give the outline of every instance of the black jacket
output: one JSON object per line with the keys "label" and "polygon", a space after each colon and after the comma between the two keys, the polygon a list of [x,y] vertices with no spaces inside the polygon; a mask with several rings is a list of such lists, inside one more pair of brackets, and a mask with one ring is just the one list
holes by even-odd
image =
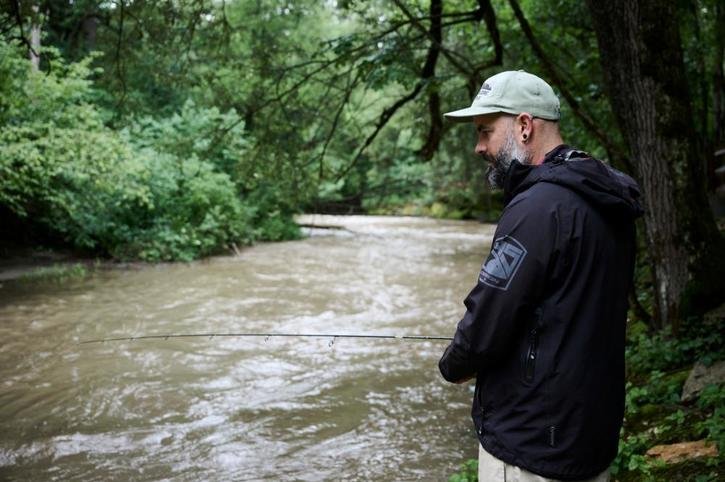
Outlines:
{"label": "black jacket", "polygon": [[497,227],[492,249],[479,274],[478,282],[463,303],[468,308],[438,366],[445,380],[456,382],[477,375],[472,414],[480,442],[487,451],[499,459],[546,477],[567,480],[589,478],[606,469],[616,455],[624,408],[624,350],[627,301],[632,282],[635,251],[634,221],[641,213],[638,186],[631,178],[580,152],[561,145],[548,154],[539,167],[512,163],[504,190],[506,205]]}

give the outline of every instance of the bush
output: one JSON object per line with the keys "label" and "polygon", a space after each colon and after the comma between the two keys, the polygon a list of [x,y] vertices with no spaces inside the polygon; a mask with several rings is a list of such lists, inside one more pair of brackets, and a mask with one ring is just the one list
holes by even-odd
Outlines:
{"label": "bush", "polygon": [[50,73],[31,72],[27,62],[7,44],[0,44],[0,78],[4,79],[0,107],[0,202],[22,218],[48,226],[74,246],[100,252],[121,258],[138,258],[146,260],[188,260],[220,251],[232,242],[251,242],[256,235],[251,223],[254,210],[241,202],[236,185],[222,168],[231,163],[231,158],[241,154],[242,143],[233,143],[228,149],[214,148],[199,142],[183,146],[182,139],[191,139],[190,131],[199,126],[233,120],[232,113],[224,116],[213,110],[197,111],[188,103],[180,115],[157,123],[147,120],[120,134],[103,124],[104,112],[87,101],[94,96],[89,80],[88,60],[67,66],[57,58]]}
{"label": "bush", "polygon": [[[214,171],[213,167],[207,163],[199,161],[186,161],[181,168],[176,157],[165,155],[155,155],[145,159],[143,176],[147,181],[149,203],[137,210],[119,209],[115,217],[123,221],[118,225],[121,229],[115,232],[117,239],[123,238],[123,242],[110,247],[111,254],[120,258],[138,258],[151,261],[164,260],[190,260],[218,252],[234,242],[250,243],[255,237],[250,222],[253,210],[241,203],[236,194],[235,186],[228,175]],[[193,171],[193,176],[186,171]]]}
{"label": "bush", "polygon": [[237,178],[240,161],[246,156],[247,146],[244,129],[244,122],[233,109],[223,114],[216,108],[197,107],[192,100],[187,100],[180,111],[166,118],[156,119],[146,116],[136,120],[124,131],[129,142],[140,149],[149,149],[171,155],[182,161],[201,161],[211,164],[217,171],[226,173],[232,178]]}
{"label": "bush", "polygon": [[622,481],[675,480],[715,480],[710,477],[713,466],[722,465],[722,457],[684,462],[665,466],[662,462],[646,457],[646,451],[654,445],[668,444],[705,438],[717,444],[721,455],[725,446],[723,431],[723,402],[725,398],[725,391],[722,384],[708,386],[700,395],[698,402],[694,405],[680,403],[681,390],[693,364],[698,360],[708,364],[715,360],[723,359],[722,335],[715,327],[694,317],[681,326],[681,337],[674,337],[667,329],[652,335],[640,331],[630,338],[626,352],[628,376],[625,404],[625,421],[621,436],[618,453],[611,466],[612,474]]}
{"label": "bush", "polygon": [[639,376],[656,370],[663,371],[671,370],[691,364],[698,360],[708,364],[715,360],[723,357],[723,339],[721,331],[714,328],[701,320],[693,318],[684,323],[681,329],[683,336],[674,338],[669,327],[653,335],[639,333],[629,339],[626,351],[627,371],[632,376]]}

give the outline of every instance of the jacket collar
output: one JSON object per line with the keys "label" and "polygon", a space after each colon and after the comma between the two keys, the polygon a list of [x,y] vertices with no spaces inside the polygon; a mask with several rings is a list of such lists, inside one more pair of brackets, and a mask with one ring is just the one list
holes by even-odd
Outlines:
{"label": "jacket collar", "polygon": [[539,165],[534,165],[522,164],[517,160],[513,160],[507,172],[503,187],[504,193],[504,205],[508,204],[514,196],[539,180],[540,174],[556,164],[560,164],[566,160],[566,154],[572,150],[567,144],[562,144],[549,151],[545,156],[543,162]]}

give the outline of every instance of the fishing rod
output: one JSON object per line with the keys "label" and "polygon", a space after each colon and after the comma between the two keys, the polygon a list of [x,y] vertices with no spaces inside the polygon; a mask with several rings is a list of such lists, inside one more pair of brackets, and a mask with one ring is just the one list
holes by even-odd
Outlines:
{"label": "fishing rod", "polygon": [[264,338],[265,342],[272,337],[296,337],[319,338],[331,338],[329,346],[333,345],[336,339],[341,338],[376,339],[389,339],[406,340],[429,341],[452,341],[453,337],[448,337],[421,335],[395,335],[365,334],[335,334],[313,333],[186,333],[188,334],[162,334],[118,337],[86,340],[77,344],[90,344],[97,343],[159,339],[167,340],[173,338],[207,338],[210,340],[214,338],[231,337],[253,337]]}

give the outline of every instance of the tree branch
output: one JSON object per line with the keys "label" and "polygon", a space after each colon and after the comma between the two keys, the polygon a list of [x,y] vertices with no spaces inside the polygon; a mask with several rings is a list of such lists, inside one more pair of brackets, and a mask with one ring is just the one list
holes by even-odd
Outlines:
{"label": "tree branch", "polygon": [[486,69],[497,65],[501,65],[503,60],[503,46],[501,42],[499,30],[498,31],[496,16],[492,6],[490,0],[478,0],[480,16],[484,21],[490,37],[494,45],[494,58],[478,65],[474,69],[473,76],[479,76],[482,71]]}
{"label": "tree branch", "polygon": [[[425,64],[422,71],[421,76],[424,79],[433,79],[435,76],[435,67],[439,54],[442,41],[442,28],[441,24],[442,4],[442,0],[431,0],[430,7],[430,11],[431,21],[429,35],[433,40],[430,46]],[[430,126],[425,145],[420,149],[419,154],[426,160],[430,160],[437,150],[441,137],[443,128],[442,119],[440,111],[440,97],[434,86],[429,92],[428,99]]]}
{"label": "tree branch", "polygon": [[12,16],[14,16],[20,35],[15,37],[18,40],[28,49],[28,54],[38,57],[40,56],[39,53],[34,48],[31,41],[27,38],[24,31],[23,22],[20,3],[19,0],[12,0],[10,3],[10,8]]}
{"label": "tree branch", "polygon": [[322,180],[324,173],[324,159],[329,145],[337,129],[338,123],[345,106],[346,106],[353,91],[361,75],[361,71],[358,70],[357,74],[347,87],[345,93],[333,119],[332,125],[326,138],[321,152],[319,156],[319,179]]}
{"label": "tree branch", "polygon": [[[402,2],[401,0],[392,0],[395,4],[411,22],[411,23],[429,38],[438,51],[443,54],[450,63],[460,71],[465,74],[470,74],[472,70],[471,66],[466,66],[454,58],[454,55],[461,57],[462,61],[470,65],[467,59],[460,54],[446,49],[442,43],[441,38],[436,38],[428,28],[427,30],[423,24],[414,16]],[[431,9],[433,9],[434,0],[431,0]],[[440,15],[438,20],[440,23]]]}
{"label": "tree branch", "polygon": [[522,30],[548,77],[559,89],[562,95],[571,108],[573,113],[604,147],[613,163],[620,162],[629,173],[635,172],[629,159],[609,136],[605,133],[582,107],[568,88],[565,81],[559,74],[553,63],[546,55],[535,37],[531,28],[517,0],[508,0]]}
{"label": "tree branch", "polygon": [[399,99],[389,107],[383,110],[383,111],[379,118],[374,131],[368,136],[349,165],[336,175],[335,183],[336,182],[343,178],[352,169],[362,156],[365,150],[374,140],[382,129],[397,111],[404,105],[416,97],[425,84],[425,81],[420,81],[409,94]]}
{"label": "tree branch", "polygon": [[125,7],[124,0],[119,0],[119,23],[118,34],[115,53],[115,59],[117,75],[122,88],[121,91],[121,96],[118,101],[116,107],[119,111],[125,99],[127,92],[125,77],[125,73],[123,71],[121,56],[121,51],[123,40],[124,19],[125,13]]}

